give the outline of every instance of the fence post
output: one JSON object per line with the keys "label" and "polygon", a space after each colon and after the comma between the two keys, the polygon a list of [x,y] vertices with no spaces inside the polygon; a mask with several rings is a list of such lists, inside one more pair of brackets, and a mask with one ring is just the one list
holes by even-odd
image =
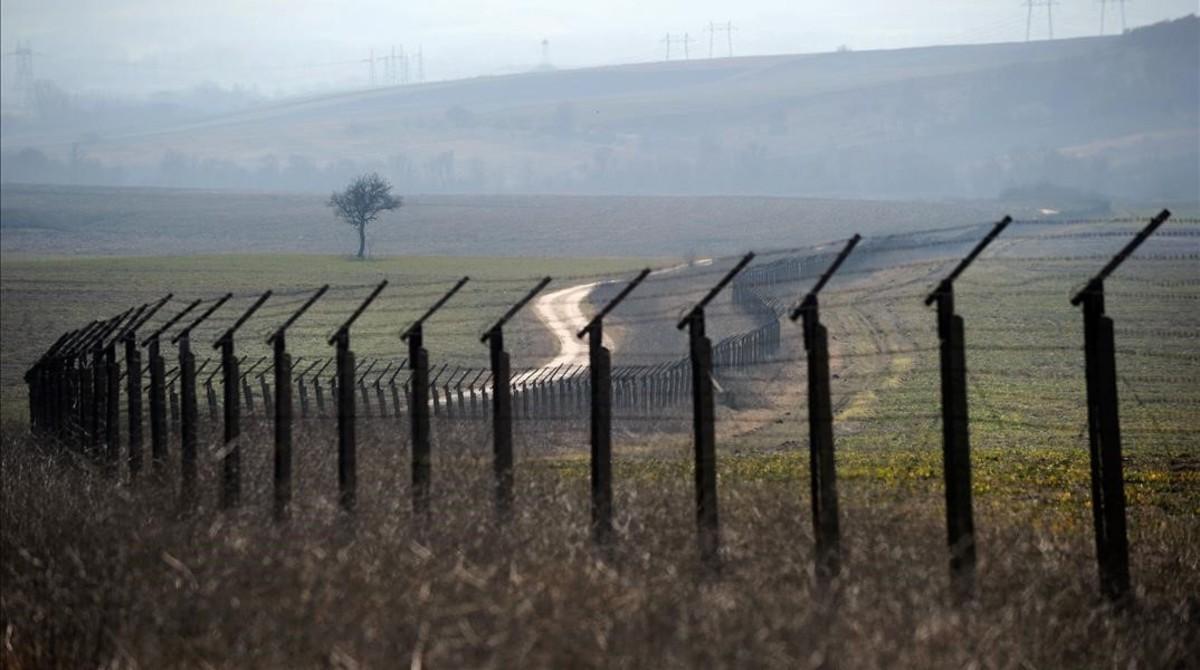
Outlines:
{"label": "fence post", "polygon": [[162,476],[165,472],[165,463],[167,447],[167,430],[165,412],[165,362],[161,355],[159,338],[155,336],[150,340],[148,350],[150,379],[149,396],[151,447],[151,463],[155,476]]}
{"label": "fence post", "polygon": [[167,372],[167,380],[169,415],[171,432],[178,430],[180,425],[180,415],[179,396],[176,388],[175,381],[179,374],[178,365]]}
{"label": "fence post", "polygon": [[924,301],[926,306],[937,302],[937,331],[940,342],[940,358],[943,442],[943,464],[945,488],[947,535],[950,554],[950,573],[955,597],[960,600],[973,597],[975,592],[976,545],[974,536],[965,349],[964,320],[955,313],[953,282],[967,267],[1004,229],[1012,220],[1007,215],[988,233]]}
{"label": "fence post", "polygon": [[754,259],[754,253],[748,253],[678,322],[677,329],[688,328],[689,342],[689,354],[692,366],[694,454],[694,473],[698,542],[702,561],[711,569],[718,569],[720,547],[715,445],[715,413],[712,371],[712,344],[705,334],[704,309],[729,282]]}
{"label": "fence post", "polygon": [[309,401],[308,388],[305,382],[305,376],[321,361],[315,360],[297,375],[297,384],[299,391],[300,417],[304,419],[309,418]]}
{"label": "fence post", "polygon": [[[116,351],[116,345],[123,333],[112,339],[105,345],[105,376],[107,385],[105,410],[106,414],[105,425],[105,441],[106,445],[104,457],[105,469],[110,475],[115,475],[119,469],[120,453],[120,377],[121,373]],[[136,318],[148,305],[142,305],[132,318]]]}
{"label": "fence post", "polygon": [[356,505],[357,479],[356,463],[355,408],[355,384],[356,370],[353,353],[350,349],[350,327],[387,285],[387,280],[382,280],[329,339],[327,343],[336,347],[338,458],[339,503],[344,511],[353,512]]}
{"label": "fence post", "polygon": [[[273,359],[275,391],[274,414],[274,478],[273,515],[276,521],[285,521],[289,515],[292,492],[292,467],[293,463],[292,444],[293,411],[292,400],[292,362],[286,346],[286,330],[328,291],[330,285],[326,284],[321,287],[292,314],[266,339],[266,344],[273,346]],[[306,396],[303,389],[303,372],[300,376],[302,416],[306,416]]]}
{"label": "fence post", "polygon": [[151,461],[155,477],[161,480],[166,473],[168,440],[169,436],[166,417],[167,407],[165,362],[161,354],[160,339],[165,332],[199,305],[203,301],[194,300],[168,320],[141,342],[142,347],[148,347],[149,368],[150,376],[149,398],[151,447]]}
{"label": "fence post", "polygon": [[23,378],[28,386],[28,408],[31,433],[45,433],[50,427],[51,403],[49,398],[53,395],[52,360],[60,348],[74,335],[74,331],[61,334],[58,338],[25,373]]}
{"label": "fence post", "polygon": [[212,383],[214,378],[221,370],[218,364],[205,380],[204,384],[207,402],[209,409],[209,418],[215,424],[220,417],[219,410],[219,402],[214,388]]}
{"label": "fence post", "polygon": [[[108,340],[135,310],[130,309],[111,320],[92,344],[92,393],[89,420],[90,444],[91,455],[98,460],[106,474],[114,474],[117,461],[116,455],[120,445],[110,445],[110,439],[113,435],[112,416],[115,408],[119,421],[119,382],[112,370],[116,367],[115,340]],[[115,388],[118,397],[112,397]],[[119,431],[116,436],[119,440]]]}
{"label": "fence post", "polygon": [[97,460],[100,456],[100,449],[103,438],[102,432],[104,419],[106,415],[105,406],[105,394],[107,387],[105,376],[105,367],[103,355],[103,336],[93,344],[91,355],[91,379],[92,383],[91,404],[88,416],[88,448],[89,456]]}
{"label": "fence post", "polygon": [[180,451],[181,475],[180,496],[181,508],[185,511],[190,511],[194,508],[196,499],[198,438],[198,406],[196,392],[196,374],[195,356],[191,350],[190,333],[230,299],[231,294],[226,294],[216,301],[198,317],[176,334],[170,341],[178,345],[178,359],[182,406],[181,410]]}
{"label": "fence post", "polygon": [[[81,348],[78,355],[79,415],[80,445],[86,454],[90,452],[91,447],[93,424],[97,410],[96,405],[98,393],[96,387],[97,377],[94,362],[95,351],[99,342],[105,338],[110,330],[113,320],[103,321],[101,327],[88,339],[86,346]],[[93,357],[93,362],[89,364],[89,356]]]}
{"label": "fence post", "polygon": [[[45,432],[59,439],[63,438],[64,434],[67,391],[69,387],[66,368],[66,362],[72,348],[90,326],[81,329],[66,332],[45,352],[26,374],[26,381],[31,384],[30,406],[31,419],[35,419],[31,427],[38,432]],[[36,385],[37,391],[32,393]]]}
{"label": "fence post", "polygon": [[612,514],[612,485],[611,426],[612,408],[611,353],[603,344],[603,318],[630,294],[650,273],[650,269],[644,269],[628,284],[576,334],[577,338],[588,335],[591,400],[590,414],[592,537],[594,543],[601,546],[609,545],[613,537]]}
{"label": "fence post", "polygon": [[481,335],[480,341],[489,345],[489,353],[493,382],[493,465],[495,506],[497,517],[501,522],[507,522],[511,516],[514,483],[512,429],[512,410],[510,378],[510,361],[508,353],[504,349],[502,326],[551,282],[551,277],[545,277],[520,300],[516,303],[490,328]]}
{"label": "fence post", "polygon": [[356,388],[361,397],[362,412],[358,414],[365,418],[370,418],[372,415],[372,409],[370,403],[370,399],[366,383],[366,377],[374,368],[378,362],[378,359],[370,361],[360,372],[356,370]]}
{"label": "fence post", "polygon": [[140,317],[124,334],[122,338],[125,350],[128,435],[128,464],[131,480],[137,480],[143,466],[143,420],[141,356],[136,331],[158,312],[174,295],[169,292]]}
{"label": "fence post", "polygon": [[1160,226],[1170,217],[1170,212],[1164,209],[1157,215],[1070,300],[1073,306],[1082,306],[1084,326],[1087,397],[1092,500],[1101,593],[1112,601],[1127,602],[1131,597],[1131,581],[1129,569],[1124,486],[1117,394],[1113,320],[1106,316],[1103,281]]}
{"label": "fence post", "polygon": [[274,398],[269,384],[265,377],[274,370],[274,362],[271,362],[266,368],[262,370],[256,375],[258,380],[260,392],[262,396],[263,407],[264,411],[264,417],[270,417],[273,423],[275,415],[274,406]]}
{"label": "fence post", "polygon": [[375,401],[378,408],[378,416],[385,419],[388,415],[386,397],[382,387],[382,379],[391,370],[394,365],[395,361],[388,361],[384,368],[376,377],[371,386],[374,390]]}
{"label": "fence post", "polygon": [[71,409],[76,399],[76,390],[74,386],[74,371],[75,347],[87,334],[92,326],[88,325],[71,335],[67,342],[52,360],[52,373],[55,379],[53,429],[59,440],[68,440],[71,424]]}
{"label": "fence post", "polygon": [[830,266],[790,315],[793,322],[803,315],[803,334],[807,357],[808,407],[810,434],[810,470],[812,511],[816,549],[816,575],[819,587],[827,587],[840,573],[840,536],[834,443],[827,329],[820,323],[818,293],[834,274],[862,237],[856,234],[849,241]]}
{"label": "fence post", "polygon": [[393,416],[399,421],[402,414],[402,404],[400,398],[400,392],[395,380],[401,372],[409,365],[409,360],[406,356],[401,362],[389,378],[387,383],[391,394],[393,410]]}
{"label": "fence post", "polygon": [[240,365],[235,352],[235,333],[262,305],[273,293],[269,290],[261,295],[212,345],[214,349],[219,349],[221,353],[221,363],[224,405],[222,474],[219,503],[221,509],[235,509],[240,503],[241,492],[240,427],[239,383],[241,376],[239,372]]}
{"label": "fence post", "polygon": [[239,379],[241,386],[242,396],[244,400],[247,414],[253,416],[256,412],[254,402],[253,390],[248,381],[249,375],[260,365],[266,360],[265,356],[258,358],[248,369],[242,370]]}
{"label": "fence post", "polygon": [[80,438],[77,424],[82,418],[82,387],[81,382],[83,377],[80,360],[93,334],[102,322],[94,321],[78,332],[63,351],[58,364],[62,380],[60,392],[61,397],[59,426],[62,438],[78,448]]}
{"label": "fence post", "polygon": [[332,358],[326,360],[324,364],[312,375],[312,382],[319,416],[326,416],[324,389],[321,378],[321,373],[335,360]]}
{"label": "fence post", "polygon": [[424,522],[429,513],[429,503],[431,472],[431,435],[429,411],[429,393],[428,352],[423,346],[423,324],[470,280],[465,275],[456,284],[400,335],[401,340],[407,342],[409,349],[410,383],[410,427],[411,433],[412,503],[414,512]]}

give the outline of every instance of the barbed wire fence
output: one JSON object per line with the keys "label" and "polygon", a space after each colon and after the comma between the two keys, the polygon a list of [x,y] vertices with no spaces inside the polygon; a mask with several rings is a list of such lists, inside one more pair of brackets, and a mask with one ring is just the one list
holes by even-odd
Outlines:
{"label": "barbed wire fence", "polygon": [[[1172,219],[1165,211],[1153,219],[1000,221],[720,257],[642,271],[635,279],[592,273],[554,278],[555,286],[583,287],[596,312],[591,322],[550,310],[531,320],[522,308],[536,299],[552,307],[574,297],[544,292],[550,277],[406,282],[402,299],[389,300],[386,281],[184,299],[172,294],[62,334],[27,372],[30,428],[117,475],[123,467],[132,483],[144,476],[144,428],[149,425],[151,474],[158,481],[178,479],[181,508],[195,507],[202,450],[220,465],[220,506],[227,509],[241,505],[241,448],[273,436],[274,518],[286,522],[292,502],[294,433],[320,441],[336,426],[338,503],[350,514],[357,504],[357,427],[388,436],[411,453],[413,512],[430,519],[431,453],[437,434],[464,429],[493,446],[495,507],[502,522],[513,503],[513,432],[549,431],[580,447],[590,427],[593,537],[599,545],[612,542],[612,435],[693,434],[697,530],[702,557],[716,570],[720,554],[716,462],[717,425],[728,435],[751,436],[808,426],[818,575],[824,584],[837,575],[839,550],[834,425],[942,428],[951,576],[961,597],[973,595],[975,551],[971,491],[969,425],[1016,428],[1089,438],[1097,558],[1103,592],[1118,601],[1130,594],[1120,436],[1191,440],[1192,430],[1160,425],[1121,432],[1116,387],[1126,386],[1140,410],[1199,403],[1169,389],[1196,388],[1200,356],[1194,347],[1198,332],[1171,319],[1140,318],[1117,326],[1104,310],[1105,296],[1130,304],[1175,304],[1194,311],[1200,253],[1200,219]],[[1013,355],[1060,361],[1084,353],[1066,376],[1086,380],[1087,417],[1081,426],[1014,415],[1007,403],[1059,399],[1042,388],[1050,369],[1005,367],[1001,362]],[[1003,293],[1055,305],[1066,287],[1084,314],[1084,346],[1069,344],[1060,314],[994,319],[966,328],[954,299],[997,300]],[[921,365],[937,352],[941,392],[919,411],[863,412],[862,397],[890,385],[933,382]],[[426,320],[438,339],[480,338],[490,349],[488,362],[467,358],[430,363]],[[547,335],[567,330],[588,343],[587,352],[554,356],[551,365],[511,366],[505,339],[523,359],[538,357]],[[1174,365],[1174,374],[1116,374],[1115,355]],[[901,310],[922,303],[937,306],[936,327],[917,327]],[[1113,275],[1128,258],[1137,267],[1183,268],[1183,272]],[[1116,336],[1154,340],[1154,349],[1117,347]],[[396,322],[415,305],[427,311],[411,325]],[[799,337],[787,335],[786,318],[805,322]],[[359,358],[351,348],[351,335],[372,349]],[[192,341],[218,351],[197,361]],[[1021,384],[1022,389],[1006,397],[995,382]],[[817,305],[837,320],[833,332],[820,319]],[[836,328],[846,326],[865,337],[840,338]],[[965,332],[984,334],[983,343],[966,344]],[[1022,344],[1034,334],[1058,343]],[[977,276],[962,275],[972,262],[984,269]],[[448,302],[456,308],[451,318],[437,314]],[[335,355],[322,355],[316,341],[335,348]],[[1113,257],[1113,242],[1125,239],[1129,244]],[[681,346],[676,330],[688,329],[687,346]],[[966,354],[982,363],[967,369]]]}

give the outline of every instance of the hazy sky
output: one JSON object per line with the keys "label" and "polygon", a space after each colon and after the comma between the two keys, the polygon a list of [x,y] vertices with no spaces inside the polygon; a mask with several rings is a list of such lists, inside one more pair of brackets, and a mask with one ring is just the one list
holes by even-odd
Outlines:
{"label": "hazy sky", "polygon": [[[641,0],[487,2],[479,0],[299,0],[0,0],[0,39],[7,54],[21,41],[33,45],[35,73],[72,91],[139,92],[190,87],[204,81],[257,86],[264,94],[367,85],[369,52],[388,53],[393,47],[422,48],[427,79],[441,79],[519,71],[539,63],[542,39],[549,39],[550,59],[557,68],[662,60],[665,33],[690,36],[692,57],[708,56],[708,22],[734,22],[734,55],[828,51],[844,43],[857,50],[933,44],[1024,40],[1027,14],[1021,0],[849,0],[832,1],[792,0],[691,1]],[[1055,38],[1099,34],[1101,4],[1096,0],[1061,0],[1053,7]],[[1197,0],[1131,0],[1125,8],[1129,28],[1198,11]],[[1033,38],[1047,37],[1045,6],[1034,11]],[[1109,0],[1107,33],[1120,30],[1120,5]],[[4,57],[5,79],[11,76],[14,58]],[[682,45],[676,45],[672,56],[682,56]],[[725,53],[718,38],[717,55]]]}

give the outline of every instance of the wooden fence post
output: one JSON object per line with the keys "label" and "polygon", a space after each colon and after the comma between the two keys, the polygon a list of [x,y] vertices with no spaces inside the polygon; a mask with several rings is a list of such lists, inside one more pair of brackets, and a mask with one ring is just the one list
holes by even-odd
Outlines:
{"label": "wooden fence post", "polygon": [[198,372],[195,363],[195,357],[191,349],[190,338],[191,332],[228,301],[232,294],[225,294],[206,309],[202,314],[181,330],[170,341],[178,345],[179,377],[181,386],[182,406],[182,417],[180,437],[181,479],[180,494],[181,508],[186,511],[194,509],[197,500],[198,454],[198,429],[199,417],[196,390],[196,376]]}
{"label": "wooden fence post", "polygon": [[972,598],[975,593],[976,544],[974,535],[965,350],[964,321],[955,313],[953,282],[982,251],[1012,220],[1006,215],[973,249],[924,301],[926,306],[937,302],[937,330],[940,341],[940,357],[943,439],[943,464],[945,487],[947,535],[950,552],[950,570],[953,589],[957,600]]}
{"label": "wooden fence post", "polygon": [[379,417],[384,418],[388,417],[386,397],[382,385],[383,376],[387,374],[393,367],[395,361],[389,361],[383,370],[377,376],[371,385],[374,391]]}
{"label": "wooden fence post", "polygon": [[817,295],[861,239],[856,233],[849,241],[830,266],[791,314],[793,322],[803,316],[803,334],[808,366],[808,407],[810,434],[810,470],[812,511],[816,549],[816,574],[818,585],[825,589],[840,573],[840,536],[829,362],[827,330],[820,322]]}
{"label": "wooden fence post", "polygon": [[428,370],[428,352],[423,346],[423,324],[468,282],[469,278],[464,276],[456,284],[400,335],[402,341],[407,341],[409,349],[410,379],[410,410],[412,489],[412,503],[414,512],[422,522],[426,522],[429,512],[431,477],[431,430],[429,412],[429,400],[430,382]]}
{"label": "wooden fence post", "polygon": [[382,280],[329,339],[327,343],[336,347],[338,458],[339,504],[345,512],[353,512],[356,506],[357,496],[355,381],[356,371],[353,353],[350,348],[350,327],[387,285],[387,280]]}
{"label": "wooden fence post", "polygon": [[141,354],[137,339],[137,330],[151,318],[172,298],[174,294],[168,293],[142,315],[139,319],[122,337],[125,350],[128,435],[128,464],[131,480],[137,480],[143,466],[143,414]]}
{"label": "wooden fence post", "polygon": [[273,361],[265,369],[260,371],[257,376],[264,410],[264,418],[269,417],[273,422],[275,417],[274,404],[274,399],[270,385],[266,379],[266,375],[272,373],[275,365]]}
{"label": "wooden fence post", "polygon": [[1090,461],[1093,514],[1101,593],[1111,600],[1125,604],[1131,597],[1131,580],[1129,568],[1124,485],[1117,392],[1113,321],[1105,315],[1104,280],[1171,216],[1169,210],[1162,210],[1115,256],[1070,301],[1073,306],[1082,306],[1084,327]]}
{"label": "wooden fence post", "polygon": [[322,384],[321,373],[332,363],[334,359],[330,358],[312,375],[312,381],[317,408],[319,416],[326,416],[326,410],[324,392],[324,387]]}
{"label": "wooden fence post", "polygon": [[583,327],[575,335],[580,338],[588,335],[591,403],[590,413],[592,538],[595,545],[604,546],[611,544],[613,537],[613,504],[612,481],[611,430],[612,406],[611,353],[603,344],[603,319],[639,285],[650,273],[650,269],[644,269]]}
{"label": "wooden fence post", "polygon": [[198,306],[203,301],[194,300],[169,319],[141,343],[143,347],[148,347],[150,382],[149,397],[151,444],[151,461],[154,475],[160,482],[166,477],[168,441],[166,379],[165,361],[161,355],[160,338],[172,326]]}
{"label": "wooden fence post", "polygon": [[504,349],[503,334],[502,330],[505,323],[550,283],[551,277],[545,277],[481,336],[481,342],[488,344],[493,383],[493,465],[495,504],[496,513],[499,521],[506,522],[511,518],[514,482],[512,430],[512,411],[510,377],[510,361],[508,353]]}
{"label": "wooden fence post", "polygon": [[247,415],[253,416],[256,412],[253,390],[248,381],[249,375],[257,369],[267,358],[264,356],[255,361],[250,367],[242,371],[240,375],[239,380],[241,387],[241,394],[244,401]]}
{"label": "wooden fence post", "polygon": [[106,390],[105,419],[105,452],[104,456],[105,470],[111,475],[116,475],[119,468],[121,446],[120,433],[120,378],[121,373],[116,352],[116,344],[119,338],[113,338],[105,345],[105,377],[107,386]]}
{"label": "wooden fence post", "polygon": [[697,531],[701,559],[711,569],[718,570],[720,546],[715,444],[715,411],[712,376],[712,344],[705,334],[704,309],[729,282],[754,259],[754,253],[748,253],[678,322],[677,329],[688,328],[689,342],[689,355],[692,365],[694,455],[694,471]]}
{"label": "wooden fence post", "polygon": [[[274,446],[273,473],[274,477],[273,516],[278,523],[289,519],[292,494],[293,440],[292,359],[286,349],[286,330],[329,290],[329,284],[324,284],[312,295],[267,338],[266,343],[272,346],[275,390],[274,413]],[[297,376],[300,387],[301,417],[307,417],[307,397],[303,380],[304,374],[317,365],[315,361]]]}
{"label": "wooden fence post", "polygon": [[240,411],[239,398],[240,365],[235,353],[234,337],[237,331],[262,305],[273,293],[268,289],[213,343],[213,349],[220,349],[224,408],[222,476],[219,501],[220,509],[233,509],[240,505],[241,493]]}

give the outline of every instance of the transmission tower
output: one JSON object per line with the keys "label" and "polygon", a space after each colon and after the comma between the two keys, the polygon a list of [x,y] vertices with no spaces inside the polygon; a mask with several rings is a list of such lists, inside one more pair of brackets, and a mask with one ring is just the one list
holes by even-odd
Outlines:
{"label": "transmission tower", "polygon": [[1022,6],[1027,7],[1027,20],[1026,39],[1027,43],[1031,39],[1033,15],[1035,7],[1045,7],[1047,20],[1048,34],[1048,39],[1053,39],[1053,21],[1052,6],[1059,3],[1055,0],[1025,0]]}
{"label": "transmission tower", "polygon": [[1125,8],[1126,0],[1098,0],[1101,8],[1100,27],[1100,34],[1105,35],[1106,5],[1111,2],[1119,5],[1121,22],[1121,29],[1123,34],[1127,29]]}
{"label": "transmission tower", "polygon": [[696,41],[691,39],[689,33],[686,32],[681,35],[674,35],[667,33],[659,43],[665,44],[665,50],[666,60],[671,60],[671,49],[672,45],[682,45],[685,59],[690,59],[689,45]]}
{"label": "transmission tower", "polygon": [[728,21],[723,24],[718,24],[710,21],[706,29],[709,35],[709,58],[714,58],[714,50],[715,36],[719,33],[724,33],[726,37],[727,47],[727,56],[731,58],[733,54],[732,43],[732,32],[737,29]]}
{"label": "transmission tower", "polygon": [[713,57],[713,36],[717,33],[724,33],[726,37],[727,47],[727,57],[732,57],[733,53],[732,42],[732,32],[736,29],[729,20],[723,24],[715,24],[710,22],[709,30],[710,34],[710,58]]}
{"label": "transmission tower", "polygon": [[13,91],[19,107],[29,110],[33,108],[35,99],[34,86],[33,51],[28,43],[24,44],[18,43],[14,51],[3,55],[15,57],[13,84]]}

